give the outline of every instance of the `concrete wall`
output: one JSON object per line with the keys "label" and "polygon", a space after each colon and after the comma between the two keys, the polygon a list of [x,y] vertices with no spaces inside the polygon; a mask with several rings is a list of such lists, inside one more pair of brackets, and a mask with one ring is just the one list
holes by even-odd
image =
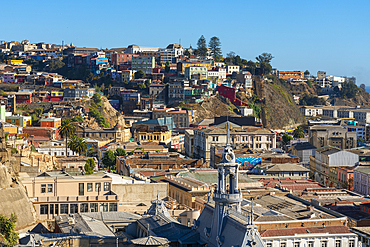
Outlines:
{"label": "concrete wall", "polygon": [[113,184],[112,189],[118,196],[119,202],[148,202],[156,199],[158,194],[159,199],[162,199],[168,196],[168,183],[148,183],[146,184]]}

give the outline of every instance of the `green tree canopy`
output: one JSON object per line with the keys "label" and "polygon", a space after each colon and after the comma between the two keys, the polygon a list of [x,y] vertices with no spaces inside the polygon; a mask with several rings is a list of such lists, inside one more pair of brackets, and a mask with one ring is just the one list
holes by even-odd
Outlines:
{"label": "green tree canopy", "polygon": [[302,127],[300,126],[298,126],[294,131],[294,138],[304,138],[304,131]]}
{"label": "green tree canopy", "polygon": [[146,77],[146,74],[141,70],[137,71],[134,75],[135,79],[142,79]]}
{"label": "green tree canopy", "polygon": [[73,125],[69,119],[66,119],[62,121],[61,126],[57,129],[59,130],[59,134],[64,138],[65,138],[66,144],[65,143],[66,153],[66,157],[68,153],[67,154],[68,143],[67,138],[73,136],[76,130],[75,126]]}
{"label": "green tree canopy", "polygon": [[5,244],[8,244],[8,246],[13,246],[17,244],[18,240],[19,237],[17,232],[15,232],[15,229],[17,218],[14,214],[10,214],[12,215],[8,218],[2,215],[0,215],[0,236],[3,236]]}
{"label": "green tree canopy", "polygon": [[269,74],[271,72],[272,68],[271,64],[270,64],[272,59],[275,58],[269,53],[263,53],[257,57],[256,58],[257,61],[259,62],[262,72],[263,75]]}
{"label": "green tree canopy", "polygon": [[112,169],[116,167],[116,156],[115,156],[113,151],[109,150],[105,152],[103,157],[102,160],[103,165],[107,168]]}
{"label": "green tree canopy", "polygon": [[78,138],[80,137],[73,136],[71,140],[68,144],[68,148],[69,148],[73,151],[81,155],[85,153],[86,153],[88,146],[86,142],[83,138]]}
{"label": "green tree canopy", "polygon": [[87,175],[93,174],[95,169],[95,163],[93,158],[89,158],[91,159],[87,159],[87,160],[84,167],[85,171]]}
{"label": "green tree canopy", "polygon": [[285,134],[282,136],[282,141],[284,145],[287,145],[290,141],[291,140],[294,138],[290,136],[291,135]]}
{"label": "green tree canopy", "polygon": [[206,40],[203,35],[198,39],[197,46],[198,54],[201,56],[205,57],[207,54]]}
{"label": "green tree canopy", "polygon": [[189,49],[187,49],[184,51],[184,55],[188,57],[191,55]]}
{"label": "green tree canopy", "polygon": [[169,73],[170,69],[170,62],[168,61],[166,61],[165,68],[165,73]]}
{"label": "green tree canopy", "polygon": [[218,37],[215,36],[211,38],[209,42],[209,47],[212,51],[213,59],[214,57],[215,61],[220,61],[222,56],[221,47],[221,43]]}
{"label": "green tree canopy", "polygon": [[121,148],[117,148],[115,152],[114,153],[116,157],[119,156],[126,156],[127,155],[125,150]]}

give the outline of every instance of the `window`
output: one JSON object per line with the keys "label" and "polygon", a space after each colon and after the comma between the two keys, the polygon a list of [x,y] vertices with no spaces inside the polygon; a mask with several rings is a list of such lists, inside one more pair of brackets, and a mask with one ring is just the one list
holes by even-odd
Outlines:
{"label": "window", "polygon": [[300,242],[294,242],[294,247],[299,247],[300,246]]}
{"label": "window", "polygon": [[82,203],[80,206],[80,211],[81,213],[85,212],[89,212],[88,207],[88,203]]}
{"label": "window", "polygon": [[101,191],[101,183],[95,183],[95,191]]}
{"label": "window", "polygon": [[60,214],[68,214],[68,204],[61,204],[60,207]]}
{"label": "window", "polygon": [[50,214],[54,214],[54,205],[52,204],[50,204]]}
{"label": "window", "polygon": [[109,203],[109,211],[112,212],[117,211],[117,203]]}
{"label": "window", "polygon": [[40,213],[41,215],[48,214],[48,205],[47,204],[43,204],[41,205],[40,206]]}
{"label": "window", "polygon": [[48,184],[47,187],[47,191],[48,193],[52,193],[53,191],[53,184]]}
{"label": "window", "polygon": [[93,183],[87,183],[87,190],[88,192],[92,192],[93,190]]}
{"label": "window", "polygon": [[341,240],[335,240],[335,247],[341,247]]}
{"label": "window", "polygon": [[280,243],[280,247],[286,247],[286,243]]}
{"label": "window", "polygon": [[308,241],[308,247],[314,247],[314,242],[312,241]]}
{"label": "window", "polygon": [[100,212],[108,212],[108,203],[100,203]]}
{"label": "window", "polygon": [[110,183],[108,182],[104,182],[104,191],[109,191],[110,189]]}
{"label": "window", "polygon": [[90,203],[90,211],[93,212],[98,212],[98,203]]}
{"label": "window", "polygon": [[41,184],[41,193],[46,193],[46,184]]}
{"label": "window", "polygon": [[355,240],[349,240],[349,247],[355,247]]}
{"label": "window", "polygon": [[70,204],[70,211],[71,215],[73,213],[78,213],[78,204]]}
{"label": "window", "polygon": [[272,247],[272,243],[268,243],[267,242],[266,247]]}
{"label": "window", "polygon": [[56,204],[55,205],[55,213],[56,215],[59,214],[58,207],[60,205]]}
{"label": "window", "polygon": [[327,241],[321,241],[321,247],[329,247],[327,245]]}

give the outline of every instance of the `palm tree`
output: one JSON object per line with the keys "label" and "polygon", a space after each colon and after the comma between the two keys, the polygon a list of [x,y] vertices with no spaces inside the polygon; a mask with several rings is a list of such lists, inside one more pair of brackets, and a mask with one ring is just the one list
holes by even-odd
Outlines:
{"label": "palm tree", "polygon": [[304,131],[302,127],[300,126],[298,126],[294,132],[294,137],[297,138],[304,138]]}
{"label": "palm tree", "polygon": [[88,144],[87,143],[83,138],[78,138],[77,136],[77,140],[74,148],[76,149],[74,151],[80,154],[81,155],[86,152],[88,148]]}
{"label": "palm tree", "polygon": [[69,119],[66,119],[62,121],[61,126],[57,129],[59,130],[59,134],[64,138],[65,138],[66,142],[65,149],[66,147],[66,156],[68,156],[67,149],[68,148],[67,141],[68,137],[70,137],[75,133],[76,129],[74,125],[72,124],[71,123]]}
{"label": "palm tree", "polygon": [[86,142],[83,138],[79,138],[75,136],[74,135],[68,144],[68,148],[69,148],[73,151],[81,155],[81,154],[86,153],[88,146]]}

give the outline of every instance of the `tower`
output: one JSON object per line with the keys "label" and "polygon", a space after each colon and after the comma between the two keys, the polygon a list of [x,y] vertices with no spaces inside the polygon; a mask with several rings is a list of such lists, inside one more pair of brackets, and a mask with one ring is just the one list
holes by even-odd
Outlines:
{"label": "tower", "polygon": [[217,242],[218,246],[221,246],[223,241],[222,232],[225,225],[225,219],[228,214],[228,209],[233,209],[240,213],[241,207],[242,195],[238,187],[238,170],[239,164],[235,162],[235,155],[230,144],[230,137],[229,122],[227,122],[227,141],[226,146],[223,151],[221,158],[221,163],[217,164],[218,176],[218,184],[217,188],[214,193],[213,199],[215,203],[214,217],[213,218],[212,229],[210,229],[210,238],[215,238]]}

